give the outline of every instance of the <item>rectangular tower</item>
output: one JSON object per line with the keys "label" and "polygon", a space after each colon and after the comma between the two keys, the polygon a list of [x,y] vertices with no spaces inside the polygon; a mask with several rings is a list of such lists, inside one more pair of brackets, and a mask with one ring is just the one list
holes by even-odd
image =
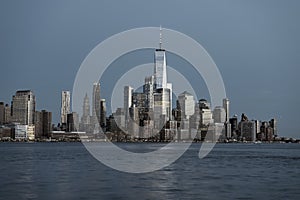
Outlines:
{"label": "rectangular tower", "polygon": [[35,106],[35,97],[32,91],[28,90],[19,90],[21,91],[17,91],[15,95],[13,96],[12,105],[12,121],[24,125],[32,125],[34,124]]}
{"label": "rectangular tower", "polygon": [[67,114],[71,113],[70,112],[70,91],[62,91],[61,96],[61,124],[66,124],[67,122]]}
{"label": "rectangular tower", "polygon": [[100,103],[101,105],[100,90],[100,83],[98,82],[93,84],[93,91],[92,108],[92,113],[93,123],[96,124],[94,123],[99,123],[100,125],[100,119],[101,107]]}
{"label": "rectangular tower", "polygon": [[132,105],[132,100],[133,88],[130,86],[125,86],[124,89],[124,108],[125,122],[125,126],[127,129],[127,125],[129,120],[129,109]]}

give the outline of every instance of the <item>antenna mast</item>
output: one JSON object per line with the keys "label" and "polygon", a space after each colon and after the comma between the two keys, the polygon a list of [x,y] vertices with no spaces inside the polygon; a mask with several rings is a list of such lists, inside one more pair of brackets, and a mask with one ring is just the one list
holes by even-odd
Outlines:
{"label": "antenna mast", "polygon": [[162,27],[160,25],[160,37],[159,48],[162,49]]}

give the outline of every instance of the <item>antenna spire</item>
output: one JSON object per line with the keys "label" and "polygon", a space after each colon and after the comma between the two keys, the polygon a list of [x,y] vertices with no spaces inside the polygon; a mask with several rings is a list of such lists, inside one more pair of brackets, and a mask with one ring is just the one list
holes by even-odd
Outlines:
{"label": "antenna spire", "polygon": [[159,48],[162,49],[162,28],[160,24],[160,37]]}

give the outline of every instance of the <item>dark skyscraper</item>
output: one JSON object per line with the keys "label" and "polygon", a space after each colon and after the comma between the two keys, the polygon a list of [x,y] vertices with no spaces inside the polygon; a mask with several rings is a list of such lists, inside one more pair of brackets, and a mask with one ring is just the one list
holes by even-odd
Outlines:
{"label": "dark skyscraper", "polygon": [[101,111],[100,124],[101,128],[105,128],[106,126],[106,103],[105,99],[101,99],[100,106],[101,104]]}
{"label": "dark skyscraper", "polygon": [[4,124],[5,122],[5,106],[3,102],[0,102],[0,124]]}
{"label": "dark skyscraper", "polygon": [[35,114],[36,115],[35,120],[35,137],[38,138],[47,138],[51,136],[52,126],[52,112],[49,112],[45,110],[41,110],[43,111],[36,111]]}
{"label": "dark skyscraper", "polygon": [[79,118],[77,113],[75,112],[71,112],[73,113],[69,113],[67,116],[67,131],[70,132],[79,131]]}

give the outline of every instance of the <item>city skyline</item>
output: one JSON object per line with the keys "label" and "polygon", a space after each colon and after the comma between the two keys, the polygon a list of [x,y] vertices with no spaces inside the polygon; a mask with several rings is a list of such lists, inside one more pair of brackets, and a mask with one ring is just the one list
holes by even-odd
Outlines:
{"label": "city skyline", "polygon": [[[20,6],[15,6],[14,2],[9,2],[1,8],[4,17],[0,19],[3,26],[0,64],[5,76],[0,83],[2,92],[0,96],[1,101],[9,103],[14,92],[19,89],[32,89],[37,97],[37,110],[51,110],[53,114],[53,122],[58,123],[60,119],[60,101],[55,99],[60,99],[61,90],[72,90],[73,81],[80,64],[88,52],[96,45],[111,35],[133,27],[162,25],[188,34],[204,46],[214,59],[222,74],[231,104],[231,113],[236,114],[247,113],[251,118],[268,119],[274,116],[279,122],[278,127],[282,136],[299,137],[297,100],[300,96],[297,87],[300,81],[297,77],[299,60],[295,53],[299,51],[299,29],[296,25],[298,16],[297,8],[299,3],[294,1],[287,3],[276,1],[259,3],[254,1],[246,5],[232,3],[198,2],[191,8],[190,15],[180,9],[184,4],[176,4],[164,18],[152,15],[149,11],[141,12],[143,5],[135,4],[140,9],[134,9],[126,4],[126,9],[117,9],[126,20],[125,24],[120,23],[121,18],[110,14],[111,9],[102,9],[106,7],[113,8],[113,3],[106,2],[92,7],[77,2],[72,4],[66,15],[64,8],[69,7],[64,2],[60,5],[62,9],[57,12],[53,12],[53,8],[36,5],[42,12],[44,17],[40,18],[40,12],[31,11],[32,3],[25,3]],[[125,65],[131,65],[146,60],[152,61],[153,56],[146,53],[139,60],[132,63],[125,62]],[[163,2],[158,9],[161,13],[168,8],[168,2]],[[89,10],[90,15],[77,15],[78,8],[83,8],[83,13]],[[205,8],[212,6],[216,9],[209,14]],[[112,88],[106,86],[105,80],[102,85],[104,91],[108,91]],[[105,21],[105,16],[111,16],[112,20],[109,24]],[[134,11],[140,18],[127,14]],[[55,13],[61,19],[58,23],[56,17],[51,13]],[[204,87],[202,96],[208,98]],[[110,113],[110,102],[107,102],[108,113]],[[152,7],[156,3],[148,3],[147,7]],[[102,98],[107,98],[107,94],[104,92]],[[191,72],[187,77],[192,77]],[[30,45],[30,51],[26,50]],[[67,29],[62,28],[67,25]]]}
{"label": "city skyline", "polygon": [[[87,92],[85,93],[82,104],[82,110],[71,110],[71,91],[61,91],[61,122],[56,126],[51,124],[52,120],[52,113],[45,110],[39,111],[35,111],[35,96],[32,90],[19,90],[12,97],[11,110],[5,109],[8,105],[1,102],[0,112],[1,138],[17,140],[53,140],[64,140],[68,137],[67,141],[75,139],[75,141],[83,139],[93,140],[132,141],[153,141],[160,142],[188,140],[196,141],[217,142],[235,142],[278,141],[286,140],[282,137],[278,137],[277,126],[277,120],[273,118],[269,121],[262,121],[255,119],[249,120],[247,116],[243,113],[241,116],[241,121],[236,120],[236,115],[230,118],[230,100],[226,97],[222,99],[222,105],[214,105],[214,107],[205,99],[198,99],[185,90],[176,96],[173,92],[172,83],[168,83],[166,50],[162,48],[162,29],[160,26],[160,34],[159,47],[154,52],[153,75],[145,76],[142,92],[128,85],[124,85],[123,98],[123,107],[119,107],[106,117],[106,100],[101,98],[101,86],[99,81],[92,84],[92,94],[90,98]],[[172,107],[172,94],[176,97],[176,107]],[[8,121],[6,115],[10,115]],[[89,99],[92,99],[91,104]]]}

